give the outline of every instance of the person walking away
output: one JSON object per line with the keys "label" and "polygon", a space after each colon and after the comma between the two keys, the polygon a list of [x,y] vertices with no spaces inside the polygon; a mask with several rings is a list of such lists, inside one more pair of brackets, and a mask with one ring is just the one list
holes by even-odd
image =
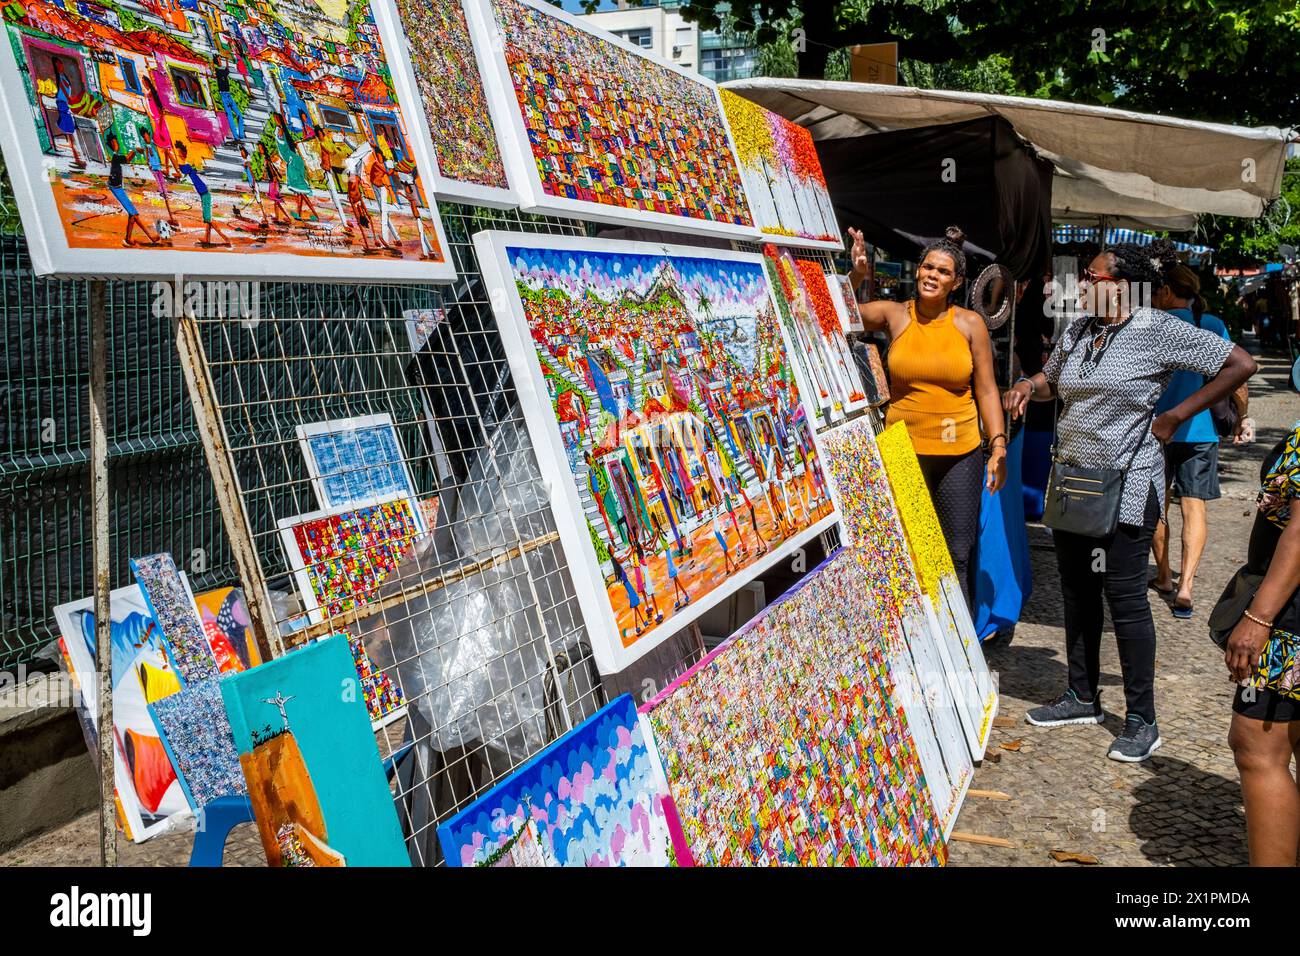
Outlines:
{"label": "person walking away", "polygon": [[110,153],[110,171],[107,183],[110,192],[118,202],[128,217],[123,242],[124,246],[131,247],[137,244],[132,238],[134,230],[138,227],[148,240],[150,245],[157,245],[159,241],[143,221],[125,189],[123,167],[132,161],[139,150],[132,150],[124,155],[121,151],[120,144],[116,132],[110,130],[104,139]]}
{"label": "person walking away", "polygon": [[[949,226],[945,238],[927,245],[917,272],[916,297],[909,302],[875,301],[858,305],[866,331],[886,330],[892,341],[887,353],[891,398],[886,423],[905,422],[936,510],[966,603],[972,613],[982,483],[993,493],[1005,483],[1007,436],[995,378],[991,343],[985,321],[974,311],[954,306],[950,300],[965,280],[964,232]],[[850,228],[852,269],[849,279],[855,290],[867,276],[870,265],[861,231]],[[987,465],[981,449],[981,424],[988,450]]]}
{"label": "person walking away", "polygon": [[[1294,499],[1300,495],[1300,425],[1299,421],[1262,462],[1258,507],[1247,550],[1247,563],[1237,575],[1254,575],[1260,583],[1229,635],[1225,648],[1225,665],[1237,686],[1228,738],[1240,776],[1246,818],[1249,859],[1252,866],[1295,866],[1300,852],[1300,791],[1289,766],[1300,748],[1300,521],[1292,521]],[[1225,591],[1225,597],[1234,590],[1235,579]]]}
{"label": "person walking away", "polygon": [[[1162,744],[1157,724],[1154,689],[1156,640],[1147,587],[1147,556],[1164,495],[1163,445],[1181,424],[1238,388],[1257,368],[1249,353],[1218,336],[1159,310],[1130,307],[1141,284],[1163,285],[1163,271],[1176,260],[1172,245],[1162,240],[1145,247],[1129,244],[1107,247],[1090,263],[1083,278],[1089,313],[1073,321],[1062,335],[1041,373],[1017,381],[1004,395],[1004,406],[1018,419],[1029,402],[1062,398],[1052,482],[1068,467],[1112,468],[1122,471],[1113,525],[1085,534],[1054,528],[1053,537],[1061,581],[1069,686],[1053,703],[1027,711],[1026,722],[1045,727],[1104,722],[1099,686],[1103,596],[1109,605],[1119,652],[1126,703],[1125,727],[1107,751],[1112,760],[1143,762]],[[1178,405],[1157,416],[1155,406],[1174,371],[1182,369],[1205,375],[1208,381]],[[1081,491],[1075,508],[1094,511],[1083,496]],[[1057,494],[1068,509],[1070,497]]]}
{"label": "person walking away", "polygon": [[[197,169],[189,160],[187,147],[184,142],[176,141],[173,145],[179,160],[179,171],[189,178],[200,200],[203,221],[206,227],[204,239],[200,242],[200,246],[209,247],[217,245],[232,246],[231,241],[213,220],[212,196],[209,188]],[[214,230],[223,242],[219,243],[212,243],[212,234]]]}
{"label": "person walking away", "polygon": [[[1172,613],[1176,618],[1191,619],[1193,608],[1193,586],[1207,536],[1206,501],[1219,499],[1219,438],[1211,413],[1207,408],[1179,426],[1165,448],[1165,508],[1151,541],[1158,572],[1150,585],[1165,599],[1173,598]],[[1205,313],[1198,275],[1181,262],[1167,272],[1164,283],[1153,297],[1153,306],[1230,341],[1227,329],[1217,316]],[[1158,415],[1176,406],[1204,385],[1204,378],[1196,373],[1182,370],[1175,372],[1155,408]],[[1172,489],[1178,489],[1182,521],[1181,545],[1182,551],[1181,572],[1176,590],[1173,579],[1168,514]],[[1245,385],[1232,395],[1243,420],[1245,413]],[[1240,441],[1240,428],[1235,438]]]}
{"label": "person walking away", "polygon": [[219,58],[215,72],[215,77],[218,91],[231,132],[233,139],[238,142],[242,142],[245,135],[243,115],[233,95],[230,83],[229,61],[224,58]]}
{"label": "person walking away", "polygon": [[76,169],[84,169],[86,164],[77,145],[75,120],[71,108],[70,99],[72,91],[71,83],[58,62],[54,60],[53,67],[56,92],[55,97],[57,116],[57,124],[60,136],[67,140],[72,154],[72,167]]}

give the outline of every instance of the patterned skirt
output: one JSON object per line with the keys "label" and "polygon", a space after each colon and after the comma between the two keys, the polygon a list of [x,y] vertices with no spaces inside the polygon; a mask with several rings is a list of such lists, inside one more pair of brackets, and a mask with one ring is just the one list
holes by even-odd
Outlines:
{"label": "patterned skirt", "polygon": [[1275,627],[1261,654],[1250,685],[1259,688],[1267,689],[1290,700],[1300,702],[1300,636]]}

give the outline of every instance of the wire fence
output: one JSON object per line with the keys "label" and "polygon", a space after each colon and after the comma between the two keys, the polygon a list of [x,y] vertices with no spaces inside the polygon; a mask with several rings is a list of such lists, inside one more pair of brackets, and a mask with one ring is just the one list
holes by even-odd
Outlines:
{"label": "wire fence", "polygon": [[[264,594],[277,639],[287,647],[344,632],[370,663],[387,696],[375,719],[383,757],[401,757],[394,785],[414,864],[440,863],[435,826],[622,691],[648,699],[707,650],[698,627],[677,634],[624,674],[602,680],[597,671],[471,239],[480,229],[586,235],[583,222],[444,204],[442,214],[459,279],[452,286],[261,284],[255,316],[196,315],[203,364]],[[0,668],[27,662],[58,635],[51,609],[92,592],[87,405],[88,372],[87,282],[36,279],[20,236],[0,235],[0,300],[7,346],[0,395]],[[177,353],[174,325],[149,282],[107,282],[111,587],[131,583],[129,558],[168,550],[197,591],[240,582]],[[828,533],[817,548],[829,551],[837,541]],[[807,253],[829,268],[827,255]]]}

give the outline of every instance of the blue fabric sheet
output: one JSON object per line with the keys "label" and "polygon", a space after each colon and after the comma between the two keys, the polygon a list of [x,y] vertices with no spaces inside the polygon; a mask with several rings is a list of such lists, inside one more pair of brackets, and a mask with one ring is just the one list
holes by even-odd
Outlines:
{"label": "blue fabric sheet", "polygon": [[1007,481],[998,494],[992,496],[985,487],[982,493],[974,621],[976,633],[981,641],[999,630],[1014,627],[1032,588],[1032,578],[1025,522],[1025,492],[1022,488],[1021,465],[1026,431],[1022,429],[1009,444],[1007,458]]}

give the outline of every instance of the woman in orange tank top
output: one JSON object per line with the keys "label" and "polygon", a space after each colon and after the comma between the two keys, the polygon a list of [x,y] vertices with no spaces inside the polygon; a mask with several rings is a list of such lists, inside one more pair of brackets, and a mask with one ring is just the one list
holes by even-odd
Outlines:
{"label": "woman in orange tank top", "polygon": [[[1000,489],[1005,479],[1006,435],[987,328],[978,313],[952,305],[949,301],[965,280],[964,234],[956,227],[948,227],[946,238],[927,245],[917,272],[917,295],[909,302],[876,301],[858,306],[866,330],[886,330],[892,339],[887,358],[891,397],[886,423],[905,422],[919,458],[967,604],[971,603],[982,484],[994,493]],[[856,288],[866,276],[869,264],[861,231],[849,229],[853,240],[851,281]],[[981,421],[989,449],[986,463],[981,437]]]}

